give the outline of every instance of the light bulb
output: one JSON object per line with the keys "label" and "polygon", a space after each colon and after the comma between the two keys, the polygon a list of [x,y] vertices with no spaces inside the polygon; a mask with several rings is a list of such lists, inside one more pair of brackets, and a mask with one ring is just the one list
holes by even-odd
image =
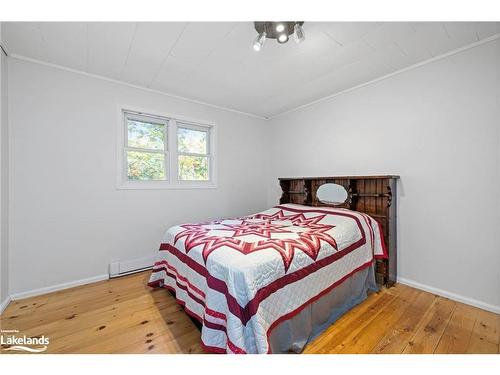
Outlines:
{"label": "light bulb", "polygon": [[279,33],[283,32],[285,28],[283,24],[281,23],[276,26],[276,31]]}
{"label": "light bulb", "polygon": [[263,46],[266,39],[266,32],[263,32],[258,35],[253,44],[253,49],[258,52],[259,51],[261,50]]}
{"label": "light bulb", "polygon": [[280,36],[279,34],[278,41],[280,43],[286,43],[288,40],[288,35],[286,34],[281,34]]}
{"label": "light bulb", "polygon": [[299,23],[296,23],[294,26],[294,38],[296,43],[300,43],[304,41],[305,39],[305,35],[304,31],[302,27]]}

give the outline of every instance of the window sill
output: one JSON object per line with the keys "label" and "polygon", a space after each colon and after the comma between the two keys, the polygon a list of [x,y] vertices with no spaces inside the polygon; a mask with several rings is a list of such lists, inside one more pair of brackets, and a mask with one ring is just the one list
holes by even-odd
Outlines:
{"label": "window sill", "polygon": [[146,181],[134,182],[128,181],[118,184],[116,187],[117,190],[155,190],[159,189],[172,190],[195,189],[216,189],[218,185],[214,182],[200,182],[172,183],[161,181],[156,182],[154,181]]}

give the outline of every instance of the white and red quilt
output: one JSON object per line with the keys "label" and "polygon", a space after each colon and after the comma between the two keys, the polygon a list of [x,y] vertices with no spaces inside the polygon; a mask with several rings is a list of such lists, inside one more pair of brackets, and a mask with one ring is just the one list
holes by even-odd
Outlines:
{"label": "white and red quilt", "polygon": [[165,234],[148,285],[155,287],[164,287],[175,291],[178,302],[183,305],[186,311],[202,322],[202,345],[207,351],[223,353],[270,353],[268,338],[272,330],[281,322],[292,317],[356,272],[372,265],[375,258],[387,256],[379,224],[372,218],[365,214],[344,209],[284,204],[247,217],[222,220],[199,224],[185,224],[172,227]]}

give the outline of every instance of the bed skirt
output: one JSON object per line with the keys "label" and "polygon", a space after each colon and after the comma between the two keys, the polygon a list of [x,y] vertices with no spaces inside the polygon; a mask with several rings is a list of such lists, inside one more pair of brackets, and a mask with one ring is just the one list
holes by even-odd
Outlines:
{"label": "bed skirt", "polygon": [[367,297],[368,290],[377,292],[378,288],[375,280],[374,265],[359,271],[351,276],[331,291],[306,307],[301,312],[290,319],[279,324],[271,333],[269,337],[269,342],[272,353],[300,353],[306,345],[323,332],[344,314],[358,304],[364,301]]}

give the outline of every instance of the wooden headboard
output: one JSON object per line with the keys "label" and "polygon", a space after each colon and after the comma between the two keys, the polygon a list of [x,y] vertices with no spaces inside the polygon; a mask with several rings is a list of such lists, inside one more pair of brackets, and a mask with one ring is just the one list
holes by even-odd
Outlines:
{"label": "wooden headboard", "polygon": [[376,278],[378,283],[391,286],[396,282],[397,272],[396,204],[397,180],[400,176],[385,175],[387,176],[347,176],[323,177],[278,178],[282,191],[282,195],[280,199],[280,204],[293,203],[311,206],[330,206],[319,201],[316,196],[317,189],[324,183],[334,183],[343,186],[348,193],[348,199],[341,205],[335,206],[365,213],[369,215],[380,223],[389,256],[388,260],[377,259]]}

